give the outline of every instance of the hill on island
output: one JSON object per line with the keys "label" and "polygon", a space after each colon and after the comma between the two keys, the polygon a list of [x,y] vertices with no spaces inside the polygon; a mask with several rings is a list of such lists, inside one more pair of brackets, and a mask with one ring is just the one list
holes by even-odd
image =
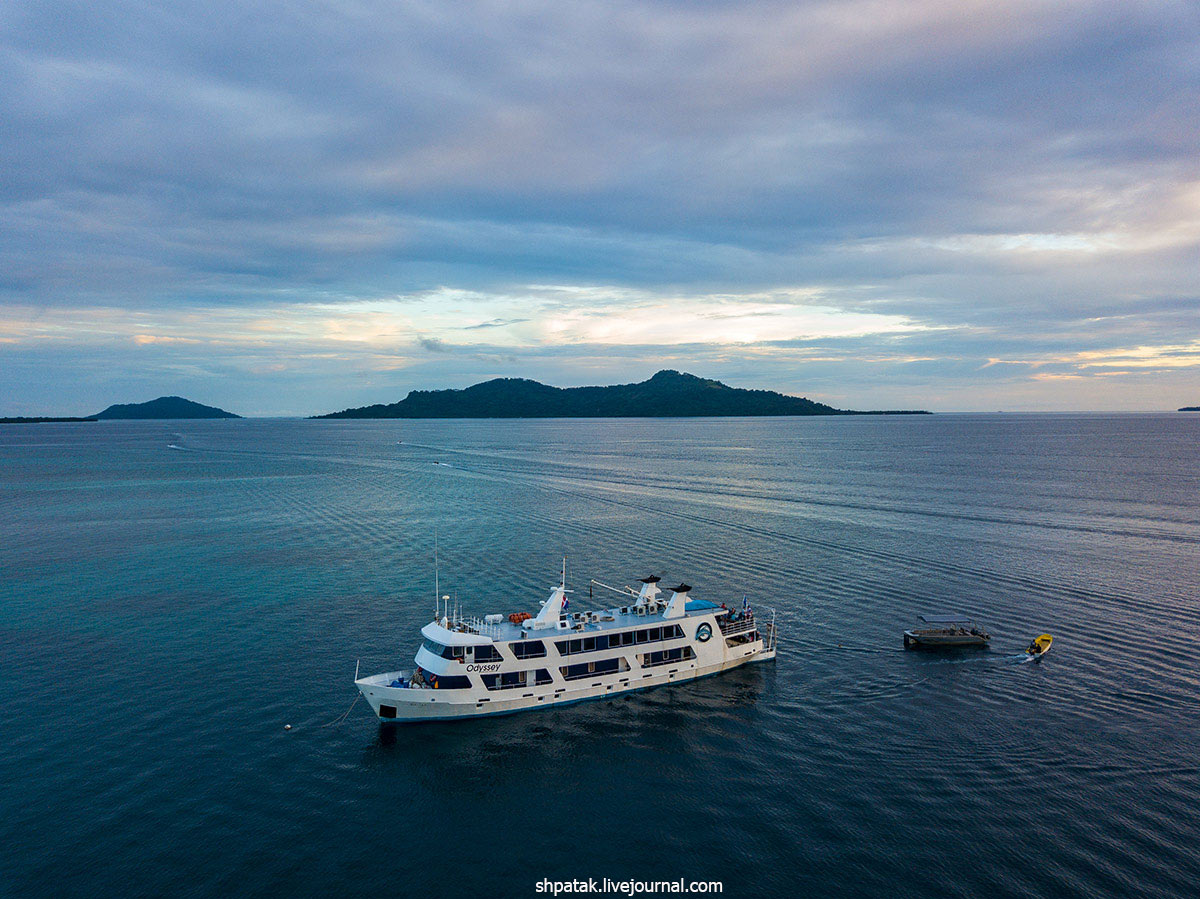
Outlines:
{"label": "hill on island", "polygon": [[1200,406],[1186,406],[1178,409],[1177,411],[1184,412],[1200,412]]}
{"label": "hill on island", "polygon": [[411,391],[402,401],[356,408],[314,417],[321,418],[475,418],[777,416],[862,414],[839,410],[822,403],[770,391],[733,388],[719,382],[667,369],[640,383],[609,386],[558,388],[527,379],[495,379],[460,390]]}
{"label": "hill on island", "polygon": [[95,415],[95,419],[236,419],[242,417],[221,409],[194,402],[178,396],[165,396],[147,402],[136,404],[116,404]]}

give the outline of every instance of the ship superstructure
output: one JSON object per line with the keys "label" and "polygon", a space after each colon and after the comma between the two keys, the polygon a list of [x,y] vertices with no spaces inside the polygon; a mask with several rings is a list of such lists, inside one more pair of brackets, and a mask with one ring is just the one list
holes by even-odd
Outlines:
{"label": "ship superstructure", "polygon": [[640,590],[617,590],[628,602],[603,610],[569,612],[565,575],[535,616],[525,613],[468,617],[447,609],[421,629],[422,642],[415,656],[415,668],[357,678],[355,683],[382,722],[406,722],[464,718],[532,710],[690,680],[776,657],[774,615],[762,622],[744,599],[741,608],[729,608],[706,600],[689,598],[690,586],[680,583],[664,601],[657,577],[642,578]]}

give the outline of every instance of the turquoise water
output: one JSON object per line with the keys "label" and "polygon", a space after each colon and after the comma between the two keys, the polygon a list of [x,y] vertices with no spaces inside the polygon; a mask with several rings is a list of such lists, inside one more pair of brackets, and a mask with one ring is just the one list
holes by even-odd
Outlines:
{"label": "turquoise water", "polygon": [[[541,877],[722,879],[726,896],[1193,896],[1200,890],[1200,750],[1197,598],[1200,594],[1200,477],[1195,460],[1200,419],[1183,416],[946,416],[660,421],[149,422],[8,426],[0,430],[0,728],[0,894],[74,896],[372,895],[531,896]],[[578,605],[587,605],[587,578],[623,585],[651,573],[693,584],[693,597],[777,609],[781,642],[777,662],[605,702],[492,720],[381,730],[363,703],[351,707],[356,659],[367,673],[406,665],[432,609],[432,543],[438,530],[442,584],[470,613],[533,611],[557,578],[563,554]],[[969,612],[991,628],[991,650],[942,655],[901,651],[900,633],[922,612]],[[1043,630],[1056,636],[1045,662],[1025,665],[1015,655]]]}

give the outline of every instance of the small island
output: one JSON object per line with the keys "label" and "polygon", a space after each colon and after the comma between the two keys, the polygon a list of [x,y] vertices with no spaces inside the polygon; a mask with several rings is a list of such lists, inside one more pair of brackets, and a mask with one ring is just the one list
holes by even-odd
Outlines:
{"label": "small island", "polygon": [[63,417],[36,416],[32,417],[0,417],[0,424],[24,424],[47,423],[72,422],[93,422],[98,420],[94,417]]}
{"label": "small island", "polygon": [[665,369],[644,382],[610,386],[559,388],[526,379],[495,379],[460,390],[411,391],[403,400],[390,404],[379,404],[316,416],[321,419],[421,418],[535,418],[791,416],[885,414],[929,414],[915,411],[866,413],[840,410],[820,402],[770,391],[733,388],[721,382]]}
{"label": "small island", "polygon": [[1200,412],[1200,406],[1186,406],[1178,409],[1177,411],[1182,412]]}
{"label": "small island", "polygon": [[136,404],[115,404],[95,415],[94,419],[107,420],[187,419],[237,419],[241,416],[213,407],[194,402],[178,396],[165,396],[147,402]]}

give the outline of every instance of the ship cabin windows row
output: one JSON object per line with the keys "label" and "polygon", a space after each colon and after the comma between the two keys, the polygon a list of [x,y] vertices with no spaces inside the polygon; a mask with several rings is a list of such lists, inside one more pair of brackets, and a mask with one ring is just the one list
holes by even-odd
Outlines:
{"label": "ship cabin windows row", "polygon": [[451,660],[456,659],[462,660],[465,656],[464,649],[466,648],[462,646],[445,646],[428,638],[423,641],[423,647],[434,655],[442,658]]}
{"label": "ship cabin windows row", "polygon": [[629,670],[628,663],[622,657],[592,662],[585,662],[561,667],[560,671],[565,680],[573,680],[591,676],[615,673]]}
{"label": "ship cabin windows row", "polygon": [[657,651],[644,654],[641,661],[642,667],[651,667],[693,659],[697,656],[691,646],[684,646],[679,648]]}
{"label": "ship cabin windows row", "polygon": [[511,648],[516,658],[521,659],[538,658],[546,656],[546,649],[544,643],[540,640],[533,640],[529,641],[511,643]]}
{"label": "ship cabin windows row", "polygon": [[491,691],[524,687],[531,683],[538,685],[543,685],[552,683],[552,677],[547,669],[538,669],[534,671],[521,671],[482,675],[482,680],[486,688]]}
{"label": "ship cabin windows row", "polygon": [[568,655],[672,639],[683,637],[685,633],[679,624],[658,627],[578,638],[569,640],[556,641],[556,645],[561,655]]}
{"label": "ship cabin windows row", "polygon": [[[464,661],[469,657],[476,663],[501,662],[504,658],[495,646],[488,644],[469,646],[446,646],[427,638],[423,642],[424,648],[436,656],[446,659]],[[516,659],[525,659],[542,657],[546,655],[545,645],[539,640],[511,644]]]}

